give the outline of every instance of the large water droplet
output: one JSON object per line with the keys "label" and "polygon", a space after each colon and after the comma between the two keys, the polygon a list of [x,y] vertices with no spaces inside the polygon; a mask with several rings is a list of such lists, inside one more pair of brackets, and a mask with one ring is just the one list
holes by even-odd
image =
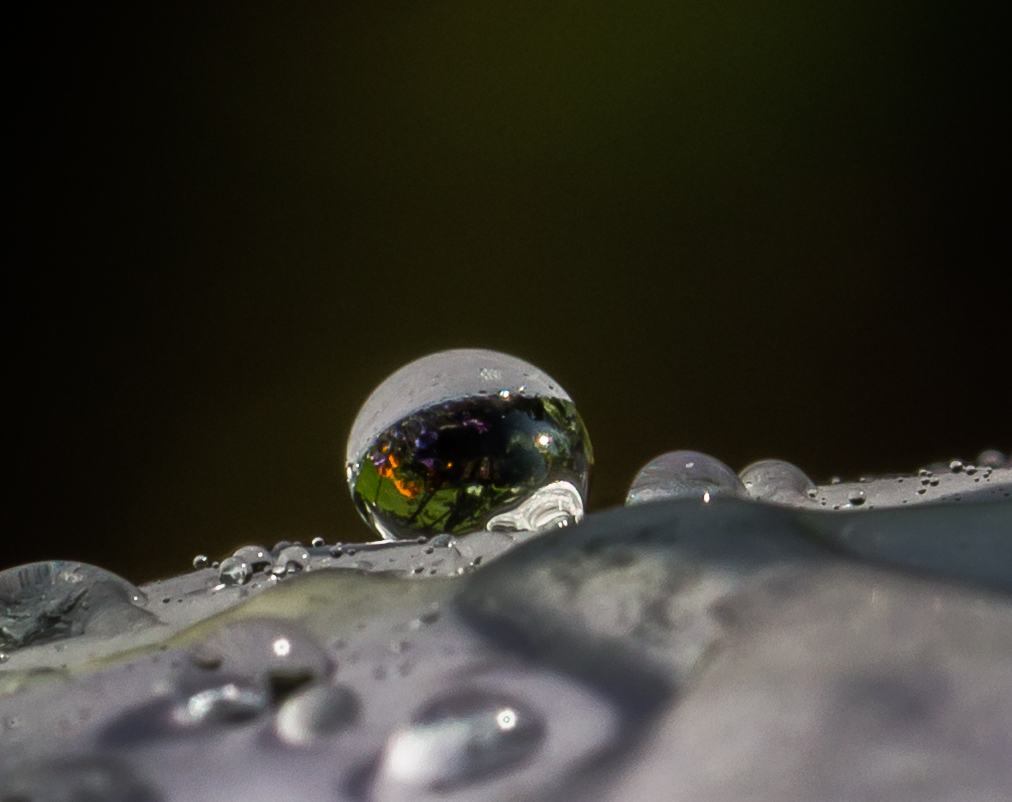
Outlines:
{"label": "large water droplet", "polygon": [[446,793],[508,772],[530,760],[539,750],[545,738],[546,728],[544,720],[528,706],[494,693],[478,690],[465,690],[430,704],[420,712],[411,725],[396,732],[389,739],[376,776],[375,797],[384,802],[412,799],[421,793]]}
{"label": "large water droplet", "polygon": [[584,503],[592,454],[587,431],[569,396],[551,378],[529,363],[495,351],[465,349],[435,353],[401,368],[380,385],[367,400],[353,425],[347,452],[349,482],[354,502],[365,520],[385,539],[408,538],[431,532],[462,534],[484,529],[492,518],[516,507],[539,490],[557,482],[569,482]]}
{"label": "large water droplet", "polygon": [[127,631],[136,625],[155,622],[154,616],[136,606],[147,603],[147,597],[136,587],[119,576],[98,567],[77,562],[49,561],[24,565],[0,571],[0,648],[8,653],[24,646],[84,634],[112,634]]}
{"label": "large water droplet", "polygon": [[299,691],[286,700],[276,716],[275,731],[280,740],[292,746],[305,746],[324,738],[331,737],[353,725],[357,721],[360,705],[357,696],[348,688],[318,684]]}
{"label": "large water droplet", "polygon": [[813,481],[799,468],[791,463],[782,460],[768,459],[755,462],[745,468],[739,476],[749,496],[758,500],[773,503],[795,505],[812,503],[812,492],[816,487]]}
{"label": "large water droplet", "polygon": [[683,498],[695,498],[708,503],[713,497],[722,495],[727,496],[747,497],[745,489],[737,474],[721,461],[703,453],[691,451],[673,451],[662,455],[651,461],[638,472],[627,495],[625,504],[629,505],[647,502]]}

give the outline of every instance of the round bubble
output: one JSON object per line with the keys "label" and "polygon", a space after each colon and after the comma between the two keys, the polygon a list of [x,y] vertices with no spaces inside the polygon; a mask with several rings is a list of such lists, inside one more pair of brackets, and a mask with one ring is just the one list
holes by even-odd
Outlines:
{"label": "round bubble", "polygon": [[789,462],[773,459],[768,459],[755,462],[743,469],[739,475],[746,491],[750,497],[757,500],[771,503],[793,505],[813,503],[815,484],[801,469]]}
{"label": "round bubble", "polygon": [[746,490],[737,474],[722,462],[708,455],[693,451],[673,451],[662,455],[651,461],[638,472],[626,497],[626,505],[673,499],[699,499],[706,503],[716,496],[747,497]]}
{"label": "round bubble", "polygon": [[[364,404],[353,426],[347,449],[347,472],[352,497],[362,517],[385,540],[443,533],[458,535],[485,529],[493,519],[515,508],[547,486],[562,482],[572,487],[580,508],[572,517],[579,518],[585,505],[592,452],[588,433],[569,395],[550,377],[531,364],[502,353],[474,348],[439,352],[402,367],[379,386]],[[539,512],[497,521],[507,529],[522,521],[547,519]],[[537,511],[548,502],[535,501]]]}

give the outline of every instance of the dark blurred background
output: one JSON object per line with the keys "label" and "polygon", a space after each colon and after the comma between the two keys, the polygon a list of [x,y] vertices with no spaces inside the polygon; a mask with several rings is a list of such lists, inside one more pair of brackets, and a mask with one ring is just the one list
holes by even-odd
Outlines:
{"label": "dark blurred background", "polygon": [[217,557],[245,542],[367,539],[344,484],[343,444],[359,406],[378,381],[412,358],[446,347],[483,346],[511,352],[544,368],[566,387],[585,416],[596,450],[592,506],[618,505],[639,466],[674,447],[707,451],[737,469],[771,455],[795,462],[815,478],[909,471],[934,460],[1009,447],[1009,301],[996,282],[1009,271],[1006,42],[986,6],[952,2],[619,2],[261,3],[141,4],[131,9],[33,7],[30,24],[9,32],[24,48],[9,64],[7,181],[11,232],[5,300],[10,491],[5,502],[1,566],[61,557],[97,563],[137,581],[183,572],[197,552]]}

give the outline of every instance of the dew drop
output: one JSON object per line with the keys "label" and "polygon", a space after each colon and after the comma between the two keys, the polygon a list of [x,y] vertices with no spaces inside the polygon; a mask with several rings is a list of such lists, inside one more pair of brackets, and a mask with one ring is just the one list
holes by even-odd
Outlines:
{"label": "dew drop", "polygon": [[[586,429],[569,396],[543,372],[516,357],[488,350],[463,349],[435,353],[401,368],[382,383],[365,402],[353,426],[347,449],[351,495],[362,517],[383,539],[405,539],[431,533],[465,534],[485,529],[491,520],[517,508],[550,485],[565,482],[573,489],[583,514],[592,452]],[[536,525],[540,516],[519,515],[508,524]],[[524,385],[523,395],[502,389]]]}
{"label": "dew drop", "polygon": [[739,476],[749,496],[755,499],[772,503],[789,504],[808,503],[816,496],[816,487],[813,481],[799,468],[793,464],[782,460],[770,459],[755,462],[745,468]]}
{"label": "dew drop", "polygon": [[448,793],[502,775],[523,765],[538,753],[545,739],[546,726],[543,718],[527,706],[499,694],[480,690],[464,690],[430,704],[420,711],[411,724],[395,732],[388,740],[376,775],[375,797],[383,802],[414,798],[421,793]]}
{"label": "dew drop", "polygon": [[962,471],[964,467],[964,463],[958,459],[953,459],[949,464],[949,470],[954,473],[958,473]]}
{"label": "dew drop", "polygon": [[311,545],[315,548],[321,548],[325,546],[327,541],[322,537],[314,537],[311,542]]}
{"label": "dew drop", "polygon": [[208,557],[205,555],[198,555],[193,558],[192,564],[195,569],[202,569],[208,567]]}
{"label": "dew drop", "polygon": [[745,488],[738,476],[728,466],[716,459],[700,452],[688,451],[673,451],[662,455],[651,461],[638,472],[626,497],[626,505],[673,499],[703,499],[706,493],[711,498],[717,496],[747,497]]}
{"label": "dew drop", "polygon": [[229,586],[242,585],[248,582],[252,574],[251,568],[248,562],[233,556],[222,561],[219,568],[219,581],[222,585]]}
{"label": "dew drop", "polygon": [[848,500],[851,506],[857,507],[863,505],[866,500],[866,493],[862,490],[859,489],[851,491],[848,495]]}

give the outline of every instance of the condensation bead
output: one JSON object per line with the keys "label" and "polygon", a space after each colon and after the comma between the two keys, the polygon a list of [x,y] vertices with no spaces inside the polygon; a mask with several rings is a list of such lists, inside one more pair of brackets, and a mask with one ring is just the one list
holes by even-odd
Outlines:
{"label": "condensation bead", "polygon": [[546,735],[546,725],[541,716],[527,706],[493,692],[466,689],[428,705],[418,714],[410,725],[397,731],[389,738],[376,775],[374,795],[379,802],[404,802],[433,794],[446,794],[506,773],[531,760],[540,750]]}
{"label": "condensation bead", "polygon": [[688,451],[673,451],[659,456],[642,468],[636,476],[625,499],[627,505],[663,500],[695,498],[707,502],[718,495],[747,497],[745,489],[737,474],[721,461],[700,452]]}
{"label": "condensation bead", "polygon": [[460,535],[488,528],[493,519],[520,506],[549,486],[565,483],[569,489],[554,489],[536,498],[527,512],[512,518],[499,518],[494,526],[504,528],[531,526],[545,519],[555,526],[558,518],[545,511],[550,507],[578,520],[585,504],[592,453],[587,431],[569,396],[555,381],[528,362],[495,351],[464,349],[437,353],[413,362],[393,374],[376,389],[359,412],[349,438],[347,453],[348,478],[353,500],[364,519],[385,540],[439,533]]}
{"label": "condensation bead", "polygon": [[800,503],[814,503],[813,498],[816,485],[802,470],[793,464],[782,460],[768,459],[752,463],[740,472],[739,477],[748,495],[757,500],[772,503],[796,505]]}
{"label": "condensation bead", "polygon": [[104,569],[78,562],[48,561],[28,564],[0,571],[0,648],[7,654],[24,646],[85,634],[113,634],[126,631],[139,624],[154,623],[154,616],[139,607],[147,603],[146,595],[126,580]]}

